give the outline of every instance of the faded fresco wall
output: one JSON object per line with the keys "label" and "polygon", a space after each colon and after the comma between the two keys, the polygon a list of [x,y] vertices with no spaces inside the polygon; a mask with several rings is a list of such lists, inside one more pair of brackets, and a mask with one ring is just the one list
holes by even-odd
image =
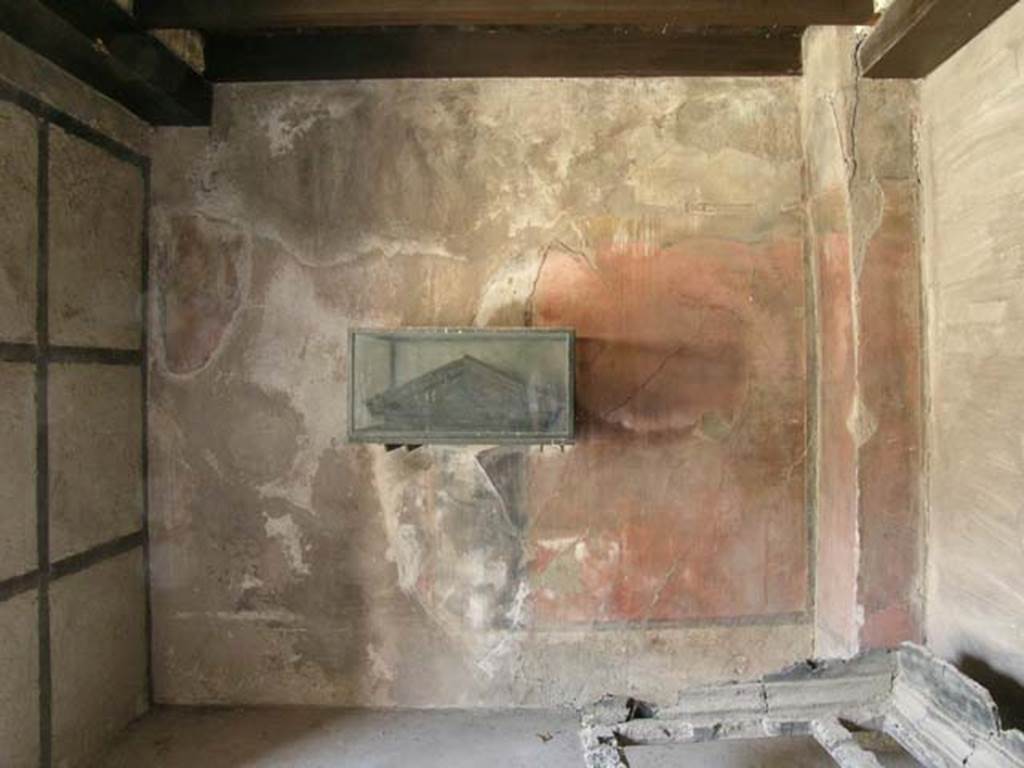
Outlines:
{"label": "faded fresco wall", "polygon": [[[719,80],[401,82],[220,88],[213,130],[159,131],[154,164],[151,426],[152,530],[157,698],[169,702],[287,702],[418,706],[539,704],[581,701],[611,690],[667,697],[684,681],[754,675],[811,653],[808,514],[805,502],[806,389],[803,171],[799,80]],[[345,444],[346,334],[351,326],[568,325],[578,331],[578,445],[568,449],[424,448],[411,453]]]}
{"label": "faded fresco wall", "polygon": [[858,32],[848,28],[825,27],[809,29],[804,41],[803,116],[808,175],[809,241],[818,311],[816,348],[819,362],[816,584],[816,652],[823,656],[853,654],[865,648],[891,646],[907,640],[921,641],[923,625],[922,574],[923,553],[922,462],[922,347],[919,255],[918,192],[915,134],[918,118],[917,85],[913,82],[860,80],[854,63]]}
{"label": "faded fresco wall", "polygon": [[1024,5],[1019,3],[926,80],[922,88],[922,164],[926,219],[923,260],[927,276],[930,394],[928,445],[930,458],[928,596],[928,642],[1024,713],[1024,454],[1024,346],[1024,125]]}

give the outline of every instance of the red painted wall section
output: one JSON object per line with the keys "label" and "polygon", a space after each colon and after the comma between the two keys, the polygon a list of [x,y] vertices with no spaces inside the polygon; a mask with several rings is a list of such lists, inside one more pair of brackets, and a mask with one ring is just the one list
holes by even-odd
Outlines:
{"label": "red painted wall section", "polygon": [[816,621],[820,632],[826,635],[821,644],[830,652],[854,652],[856,635],[858,548],[857,447],[847,427],[847,421],[856,397],[854,322],[851,288],[852,278],[849,237],[832,231],[821,238],[817,255],[819,268],[820,366],[821,396],[819,418],[820,462],[817,525]]}
{"label": "red painted wall section", "polygon": [[859,80],[854,62],[857,32],[815,27],[805,37],[804,121],[811,255],[816,278],[818,327],[818,391],[815,583],[816,654],[841,657],[866,649],[922,640],[921,596],[923,521],[920,493],[922,425],[922,328],[915,126],[918,114],[916,85],[904,82]]}
{"label": "red painted wall section", "polygon": [[859,592],[863,612],[862,647],[887,647],[905,640],[922,641],[920,588],[922,520],[920,499],[922,386],[920,345],[922,341],[919,264],[916,235],[917,185],[896,181],[883,184],[885,208],[878,231],[870,241],[860,276],[860,391],[870,414],[871,435],[860,449],[861,559]]}
{"label": "red painted wall section", "polygon": [[596,247],[592,258],[555,249],[547,254],[535,291],[533,321],[539,325],[576,327],[578,337],[577,384],[578,444],[553,460],[548,454],[530,464],[531,554],[530,569],[538,624],[679,622],[800,613],[808,604],[808,538],[804,495],[806,366],[802,242],[783,238],[753,244],[717,239],[693,239],[665,244],[643,227],[622,226]]}

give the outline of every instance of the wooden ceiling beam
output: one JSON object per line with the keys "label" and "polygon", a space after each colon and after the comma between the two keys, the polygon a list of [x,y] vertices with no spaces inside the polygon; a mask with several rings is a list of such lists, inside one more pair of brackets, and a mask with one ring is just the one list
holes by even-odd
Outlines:
{"label": "wooden ceiling beam", "polygon": [[859,56],[861,70],[866,77],[881,78],[915,79],[925,77],[955,53],[1013,5],[1017,0],[896,0],[883,15],[875,28],[860,47]]}
{"label": "wooden ceiling beam", "polygon": [[191,69],[144,29],[112,0],[0,0],[0,30],[154,125],[209,125],[212,106],[212,87],[206,80]]}
{"label": "wooden ceiling beam", "polygon": [[151,28],[181,28],[228,32],[289,29],[316,29],[365,26],[530,25],[575,25],[776,26],[807,26],[817,24],[862,24],[874,19],[873,0],[600,0],[367,0],[136,0],[135,10],[142,23]]}
{"label": "wooden ceiling beam", "polygon": [[207,36],[206,74],[212,81],[253,81],[477,77],[615,77],[749,75],[792,75],[801,72],[801,29],[708,31],[619,27],[550,28],[522,27],[456,28],[450,27],[391,27],[307,33]]}

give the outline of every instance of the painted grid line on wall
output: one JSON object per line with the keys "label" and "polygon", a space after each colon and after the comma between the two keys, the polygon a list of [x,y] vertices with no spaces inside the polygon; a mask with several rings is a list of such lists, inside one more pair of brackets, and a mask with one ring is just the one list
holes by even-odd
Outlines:
{"label": "painted grid line on wall", "polygon": [[[40,768],[51,768],[53,763],[52,682],[49,585],[52,581],[80,573],[97,564],[141,547],[144,561],[147,689],[151,705],[153,698],[151,652],[152,632],[148,520],[148,426],[146,414],[148,372],[147,325],[150,183],[150,159],[67,114],[10,85],[0,82],[0,100],[11,103],[38,117],[37,199],[36,344],[0,343],[0,362],[31,363],[35,368],[37,569],[0,582],[0,603],[35,589],[38,596],[39,738]],[[141,291],[142,301],[140,350],[49,345],[49,144],[51,124],[105,151],[116,159],[134,166],[142,173],[144,188],[142,234],[139,246],[142,269]],[[92,364],[140,367],[142,382],[141,460],[143,485],[140,530],[51,563],[50,553],[48,367],[57,364]]]}
{"label": "painted grid line on wall", "polygon": [[48,326],[49,240],[49,151],[50,124],[44,120],[40,122],[38,136],[37,189],[37,225],[38,239],[36,327],[37,332],[36,385],[36,411],[37,421],[36,444],[37,564],[40,574],[38,594],[39,692],[39,714],[40,726],[39,743],[41,768],[49,768],[52,762],[52,691],[49,588],[50,549],[49,542],[49,487],[48,370],[47,359],[49,332]]}

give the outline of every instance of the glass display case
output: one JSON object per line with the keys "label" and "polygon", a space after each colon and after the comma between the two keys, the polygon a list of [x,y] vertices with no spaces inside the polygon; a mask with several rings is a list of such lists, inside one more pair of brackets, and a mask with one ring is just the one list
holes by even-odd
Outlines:
{"label": "glass display case", "polygon": [[565,444],[574,439],[574,332],[566,329],[442,329],[356,330],[350,333],[349,436],[350,441],[402,445],[437,443],[516,443]]}

